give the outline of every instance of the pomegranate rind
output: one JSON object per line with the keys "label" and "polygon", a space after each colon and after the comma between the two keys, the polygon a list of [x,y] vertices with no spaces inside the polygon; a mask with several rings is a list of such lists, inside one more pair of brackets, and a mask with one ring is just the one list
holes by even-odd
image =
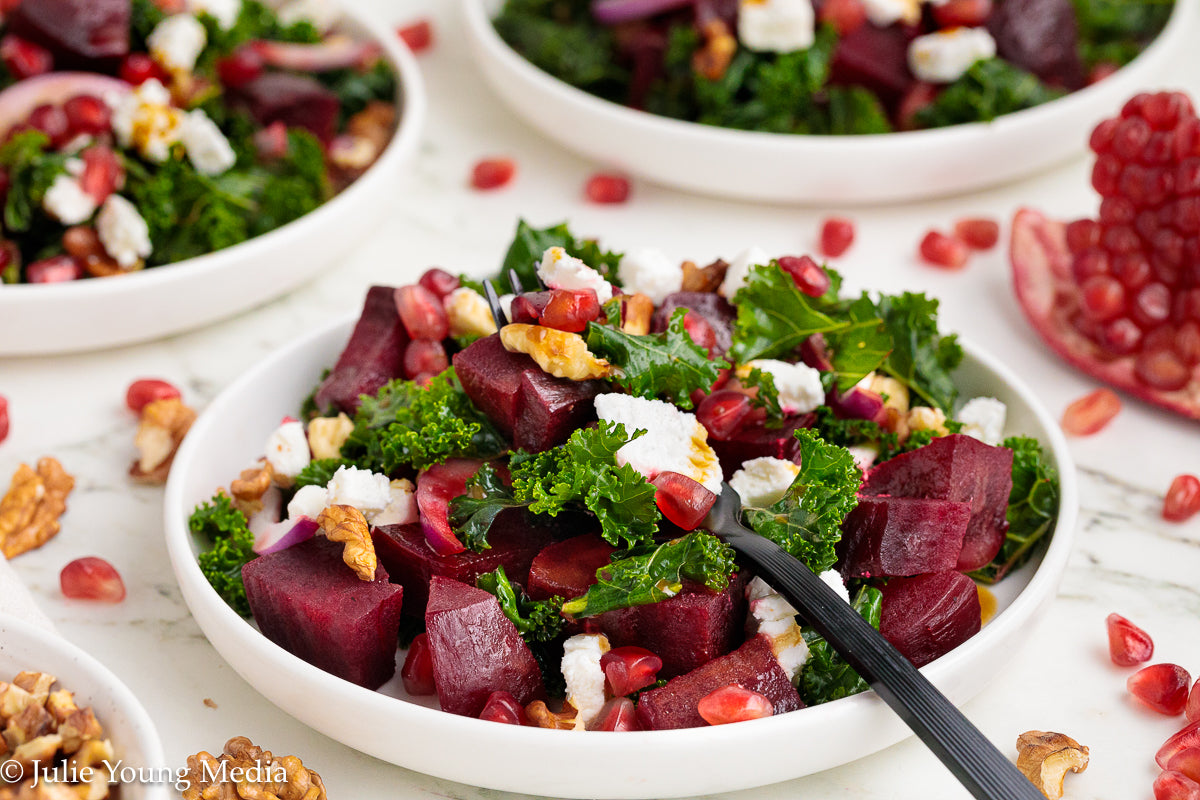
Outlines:
{"label": "pomegranate rind", "polygon": [[1077,296],[1070,280],[1070,252],[1066,244],[1066,223],[1050,219],[1037,210],[1022,208],[1015,215],[1011,230],[1010,253],[1013,283],[1017,298],[1027,318],[1042,340],[1062,358],[1077,369],[1137,398],[1192,419],[1200,420],[1200,378],[1194,370],[1191,381],[1182,389],[1165,391],[1146,386],[1135,376],[1133,356],[1115,357],[1105,353],[1070,324],[1070,320],[1078,308]]}

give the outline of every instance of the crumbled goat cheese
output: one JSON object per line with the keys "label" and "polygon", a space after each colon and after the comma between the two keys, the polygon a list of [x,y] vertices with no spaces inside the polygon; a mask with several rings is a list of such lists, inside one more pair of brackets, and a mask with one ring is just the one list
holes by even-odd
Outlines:
{"label": "crumbled goat cheese", "polygon": [[887,27],[898,21],[911,25],[919,22],[921,17],[920,0],[863,0],[868,19],[872,24],[878,27]]}
{"label": "crumbled goat cheese", "polygon": [[483,337],[496,332],[497,328],[487,300],[475,290],[468,287],[461,287],[452,291],[444,301],[451,337]]}
{"label": "crumbled goat cheese", "polygon": [[287,506],[288,520],[297,520],[303,516],[315,520],[328,505],[328,491],[324,486],[307,485],[298,489]]}
{"label": "crumbled goat cheese", "polygon": [[283,423],[269,435],[265,448],[267,460],[276,475],[286,478],[294,478],[312,461],[306,431],[303,423],[293,420]]}
{"label": "crumbled goat cheese", "polygon": [[847,447],[857,467],[864,472],[870,468],[878,457],[879,453],[878,447],[867,445],[856,445]]}
{"label": "crumbled goat cheese", "polygon": [[837,593],[845,602],[850,603],[850,597],[842,576],[835,570],[828,570],[819,574],[819,578]]}
{"label": "crumbled goat cheese", "polygon": [[181,138],[190,160],[199,173],[211,176],[219,175],[230,169],[236,162],[236,154],[224,134],[208,115],[201,109],[195,109],[187,114],[181,132]]}
{"label": "crumbled goat cheese", "polygon": [[744,462],[741,468],[734,473],[729,482],[731,487],[738,493],[743,505],[762,508],[768,507],[781,499],[794,480],[799,471],[799,466],[790,461],[771,457],[760,457]]}
{"label": "crumbled goat cheese", "polygon": [[537,269],[538,276],[549,288],[576,290],[591,289],[595,291],[600,303],[606,302],[613,297],[613,286],[594,269],[585,264],[582,260],[569,256],[563,247],[552,247],[546,250]]}
{"label": "crumbled goat cheese", "polygon": [[95,199],[85,191],[79,181],[70,174],[58,174],[44,195],[42,204],[45,211],[65,225],[77,225],[89,219],[96,210],[97,206]]}
{"label": "crumbled goat cheese", "polygon": [[368,519],[385,510],[392,501],[390,480],[388,476],[355,467],[341,466],[327,484],[328,496],[328,505],[350,505],[361,511]]}
{"label": "crumbled goat cheese", "polygon": [[171,72],[190,73],[195,69],[197,59],[204,48],[207,40],[206,30],[203,24],[195,17],[189,14],[178,14],[164,18],[147,37],[146,42],[151,55]]}
{"label": "crumbled goat cheese", "polygon": [[760,578],[756,576],[747,587],[750,612],[757,625],[757,632],[766,636],[771,642],[774,654],[791,681],[798,681],[802,667],[808,658],[808,649],[796,620],[797,611],[780,595]]}
{"label": "crumbled goat cheese", "polygon": [[289,25],[302,21],[308,21],[319,31],[324,33],[334,26],[341,18],[341,12],[337,4],[331,0],[291,0],[278,9],[277,15],[282,24]]}
{"label": "crumbled goat cheese", "polygon": [[919,80],[931,83],[950,83],[959,79],[974,64],[978,61],[994,57],[997,51],[996,41],[984,27],[970,28],[959,27],[940,31],[915,38],[909,45],[908,58],[910,69]]}
{"label": "crumbled goat cheese", "polygon": [[815,14],[811,0],[741,0],[739,6],[737,35],[740,42],[748,48],[756,51],[785,53],[810,48],[815,40]]}
{"label": "crumbled goat cheese", "polygon": [[707,430],[697,421],[695,416],[661,400],[640,398],[618,393],[606,393],[596,397],[594,403],[599,418],[604,421],[623,424],[628,435],[640,429],[648,431],[620,448],[615,456],[619,465],[627,464],[650,480],[661,472],[673,471],[694,479],[714,493],[721,493],[722,471],[716,454],[707,442]]}
{"label": "crumbled goat cheese", "polygon": [[991,397],[976,397],[967,402],[957,414],[957,420],[963,425],[962,432],[990,445],[999,445],[1003,439],[1003,432],[1006,424],[1007,408],[1003,402]]}
{"label": "crumbled goat cheese", "polygon": [[640,293],[646,295],[656,306],[662,303],[668,295],[680,291],[682,287],[683,275],[682,265],[668,257],[663,251],[653,248],[644,248],[625,253],[618,266],[618,275],[626,294]]}
{"label": "crumbled goat cheese", "polygon": [[386,507],[378,513],[368,517],[368,521],[374,526],[407,524],[417,521],[419,516],[415,498],[415,488],[411,482],[406,479],[392,480],[389,485],[389,501]]}
{"label": "crumbled goat cheese", "polygon": [[738,255],[729,265],[720,288],[720,293],[731,301],[738,290],[744,285],[753,266],[770,264],[771,257],[762,249],[758,247],[751,247]]}
{"label": "crumbled goat cheese", "polygon": [[147,223],[132,203],[120,195],[112,194],[105,201],[96,220],[96,233],[105,250],[122,268],[129,269],[149,256],[153,250]]}
{"label": "crumbled goat cheese", "polygon": [[498,297],[497,300],[505,316],[505,318],[511,321],[512,317],[512,305],[515,299],[515,294],[503,294]]}
{"label": "crumbled goat cheese", "polygon": [[825,392],[822,385],[820,371],[802,363],[792,363],[771,359],[751,360],[739,368],[739,375],[749,374],[750,370],[756,368],[772,376],[782,410],[789,414],[807,413],[822,405],[825,399]]}
{"label": "crumbled goat cheese", "polygon": [[185,117],[184,112],[171,106],[170,92],[156,79],[151,78],[130,92],[111,95],[105,98],[111,110],[111,124],[119,144],[126,148],[136,148],[141,155],[149,160],[159,163],[166,161],[170,156],[171,145],[179,141]]}
{"label": "crumbled goat cheese", "polygon": [[201,13],[206,13],[214,17],[222,29],[228,30],[236,24],[243,5],[242,0],[186,0],[186,8],[189,13],[197,16]]}
{"label": "crumbled goat cheese", "polygon": [[561,663],[561,670],[565,679],[567,700],[578,712],[575,721],[575,728],[580,731],[595,719],[605,702],[605,675],[600,665],[601,657],[611,648],[605,634],[578,634],[567,639],[563,645],[564,654]]}

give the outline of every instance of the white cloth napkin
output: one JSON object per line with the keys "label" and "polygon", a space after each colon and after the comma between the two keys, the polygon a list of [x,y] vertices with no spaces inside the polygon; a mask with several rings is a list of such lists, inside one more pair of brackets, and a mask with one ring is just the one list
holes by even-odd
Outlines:
{"label": "white cloth napkin", "polygon": [[50,619],[39,607],[28,590],[6,558],[0,554],[0,612],[30,623],[49,631],[56,632],[56,628]]}

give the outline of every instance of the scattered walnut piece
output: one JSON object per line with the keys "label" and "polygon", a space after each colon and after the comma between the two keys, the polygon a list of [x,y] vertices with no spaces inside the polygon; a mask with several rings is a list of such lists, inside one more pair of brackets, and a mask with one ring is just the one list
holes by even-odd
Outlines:
{"label": "scattered walnut piece", "polygon": [[693,69],[707,79],[714,81],[721,81],[737,50],[737,41],[722,20],[714,19],[703,25],[702,32],[705,41],[703,45],[693,53],[692,64]]}
{"label": "scattered walnut piece", "polygon": [[148,403],[142,410],[139,427],[135,439],[135,445],[139,452],[139,458],[131,467],[130,474],[135,480],[151,484],[165,484],[174,455],[196,417],[196,413],[178,398],[165,398]]}
{"label": "scattered walnut piece", "polygon": [[211,698],[205,697],[202,702],[205,706],[211,709],[218,709],[218,704]]}
{"label": "scattered walnut piece", "polygon": [[38,461],[36,472],[24,463],[18,467],[8,491],[0,501],[0,549],[5,557],[11,558],[39,547],[56,535],[60,529],[59,519],[66,509],[66,499],[74,487],[74,478],[65,472],[60,463],[52,457],[44,457]]}
{"label": "scattered walnut piece", "polygon": [[1018,751],[1017,768],[1050,800],[1059,800],[1063,794],[1063,782],[1067,771],[1082,772],[1088,765],[1089,749],[1062,733],[1031,730],[1019,735],[1016,745]]}
{"label": "scattered walnut piece", "polygon": [[568,703],[564,703],[564,711],[557,713],[551,711],[544,701],[538,700],[532,702],[525,707],[526,714],[530,721],[542,728],[565,730],[574,730],[576,726],[575,719],[578,711]]}
{"label": "scattered walnut piece", "polygon": [[354,421],[343,412],[336,417],[318,417],[311,420],[307,427],[307,436],[310,449],[313,459],[339,458],[341,452],[341,448],[354,428]]}
{"label": "scattered walnut piece", "polygon": [[724,260],[718,259],[712,263],[702,268],[698,267],[694,262],[686,261],[682,264],[683,275],[681,291],[715,293],[722,283],[729,266]]}
{"label": "scattered walnut piece", "polygon": [[636,293],[625,298],[623,310],[623,320],[621,326],[623,332],[633,335],[645,335],[650,332],[654,307],[653,301],[647,296],[641,293]]}
{"label": "scattered walnut piece", "polygon": [[374,580],[377,567],[377,560],[370,532],[370,527],[361,511],[350,505],[333,505],[324,509],[318,517],[317,522],[329,540],[344,543],[343,558],[344,562],[353,569],[360,580],[369,581]]}
{"label": "scattered walnut piece", "polygon": [[[277,757],[255,745],[247,737],[236,737],[227,741],[222,756],[216,757],[203,750],[187,759],[187,787],[182,793],[183,800],[286,800],[327,800],[327,794],[319,774],[304,767],[302,761],[294,756]],[[240,781],[234,782],[234,777],[242,777]]]}
{"label": "scattered walnut piece", "polygon": [[536,325],[522,324],[510,324],[500,330],[501,342],[507,351],[529,354],[543,371],[555,377],[578,381],[608,377],[616,371],[608,361],[596,358],[587,348],[586,342],[580,335]]}
{"label": "scattered walnut piece", "polygon": [[923,406],[917,406],[910,409],[907,415],[906,422],[910,434],[919,431],[928,430],[939,436],[946,436],[949,432],[946,426],[946,416],[944,410]]}
{"label": "scattered walnut piece", "polygon": [[271,486],[274,476],[274,471],[270,463],[264,460],[259,462],[256,466],[242,471],[239,477],[230,484],[230,493],[232,497],[234,506],[248,518],[263,508],[262,498]]}

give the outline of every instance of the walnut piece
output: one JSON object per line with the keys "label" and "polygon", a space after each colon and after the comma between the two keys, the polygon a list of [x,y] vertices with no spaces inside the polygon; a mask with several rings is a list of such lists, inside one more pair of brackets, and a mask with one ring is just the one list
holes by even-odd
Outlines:
{"label": "walnut piece", "polygon": [[654,307],[653,301],[643,293],[636,293],[625,298],[621,328],[622,332],[634,335],[647,335],[650,331]]}
{"label": "walnut piece", "polygon": [[311,420],[307,427],[307,437],[313,460],[336,458],[340,456],[342,446],[354,428],[354,421],[342,411],[336,418],[324,417],[318,417]]}
{"label": "walnut piece", "polygon": [[140,457],[130,468],[130,476],[141,482],[152,484],[165,483],[174,456],[180,444],[196,418],[196,413],[178,398],[166,398],[151,402],[143,408],[135,442]]}
{"label": "walnut piece", "polygon": [[510,324],[500,330],[501,342],[507,351],[529,354],[543,371],[555,377],[578,381],[608,377],[616,372],[608,361],[596,358],[587,348],[586,342],[580,335],[541,326],[525,324]]}
{"label": "walnut piece", "polygon": [[525,707],[526,714],[530,721],[542,728],[565,730],[574,730],[576,726],[575,719],[578,711],[568,703],[564,703],[564,711],[557,713],[551,711],[544,701],[538,700],[532,702]]}
{"label": "walnut piece", "polygon": [[350,505],[331,505],[324,509],[317,518],[317,522],[329,540],[344,543],[343,556],[344,562],[353,569],[360,580],[369,581],[374,580],[378,564],[368,523],[360,510]]}
{"label": "walnut piece", "polygon": [[183,800],[322,800],[327,800],[326,790],[319,774],[304,767],[302,761],[294,756],[277,757],[255,745],[247,737],[234,737],[226,743],[223,754],[219,758],[203,751],[187,758],[187,786],[182,793]]}
{"label": "walnut piece", "polygon": [[272,484],[274,476],[274,470],[270,463],[264,460],[259,462],[256,466],[242,471],[239,477],[230,484],[230,492],[234,506],[248,518],[262,509],[263,505],[262,498]]}
{"label": "walnut piece", "polygon": [[8,491],[0,501],[0,550],[9,559],[39,547],[56,535],[60,529],[59,519],[66,509],[66,499],[74,487],[74,478],[65,472],[60,463],[52,457],[44,457],[38,461],[36,472],[24,463],[18,467]]}
{"label": "walnut piece", "polygon": [[702,268],[698,267],[694,262],[686,261],[682,264],[683,275],[681,291],[688,292],[702,292],[711,293],[716,292],[724,280],[729,264],[723,260],[718,259],[712,263]]}
{"label": "walnut piece", "polygon": [[714,19],[703,25],[702,32],[705,41],[703,46],[694,52],[692,60],[693,70],[711,81],[721,81],[737,50],[737,41],[722,20]]}
{"label": "walnut piece", "polygon": [[1063,795],[1063,782],[1067,771],[1081,772],[1086,769],[1089,759],[1089,750],[1070,737],[1060,733],[1031,730],[1019,735],[1016,745],[1018,751],[1017,768],[1050,800],[1059,800]]}

